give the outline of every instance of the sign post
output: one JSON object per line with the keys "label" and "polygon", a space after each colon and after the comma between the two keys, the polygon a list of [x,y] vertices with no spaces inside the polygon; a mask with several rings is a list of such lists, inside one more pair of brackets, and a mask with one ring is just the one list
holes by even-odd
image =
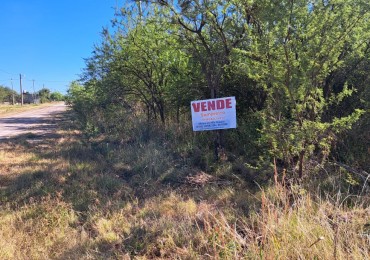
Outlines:
{"label": "sign post", "polygon": [[199,131],[216,130],[225,129],[236,128],[236,102],[235,97],[225,97],[223,98],[212,99],[204,100],[192,101],[191,104],[192,121],[193,131]]}

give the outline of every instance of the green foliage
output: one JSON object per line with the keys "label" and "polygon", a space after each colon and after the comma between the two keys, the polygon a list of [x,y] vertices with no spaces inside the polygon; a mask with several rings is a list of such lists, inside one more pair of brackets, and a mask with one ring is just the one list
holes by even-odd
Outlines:
{"label": "green foliage", "polygon": [[42,88],[44,89],[39,90],[37,94],[39,96],[41,104],[42,103],[46,103],[50,101],[51,93],[52,92],[48,89],[46,88]]}
{"label": "green foliage", "polygon": [[339,103],[352,94],[353,90],[346,87],[345,81],[341,91],[334,93],[330,84],[330,76],[345,66],[347,60],[355,58],[360,53],[367,52],[368,45],[359,37],[369,37],[368,27],[369,11],[369,5],[364,1],[339,1],[309,3],[305,1],[292,2],[288,1],[273,2],[267,1],[258,2],[253,5],[258,9],[254,17],[258,22],[256,26],[251,28],[253,32],[251,45],[246,49],[242,49],[237,52],[246,58],[245,70],[256,81],[264,86],[268,95],[266,102],[267,107],[263,115],[264,121],[263,132],[265,137],[271,146],[271,155],[284,160],[294,170],[295,165],[294,161],[298,161],[298,173],[302,178],[304,160],[311,157],[314,151],[320,149],[326,158],[332,144],[334,134],[350,128],[352,124],[358,120],[363,111],[354,109],[349,111],[346,116],[334,115],[330,118],[323,118],[332,103]]}
{"label": "green foliage", "polygon": [[63,101],[67,98],[61,93],[56,91],[57,92],[52,92],[47,88],[43,88],[37,92],[37,96],[40,98],[40,102],[42,103],[46,103],[52,101]]}
{"label": "green foliage", "polygon": [[[86,68],[81,80],[81,86],[74,82],[70,87],[69,98],[84,128],[92,135],[103,133],[113,139],[122,139],[122,133],[130,130],[132,123],[146,118],[148,129],[159,122],[163,125],[175,121],[180,124],[189,121],[189,104],[191,100],[220,96],[236,96],[238,104],[238,120],[240,124],[238,129],[227,131],[225,145],[231,155],[246,155],[252,162],[259,158],[274,157],[294,176],[303,177],[306,163],[312,159],[322,161],[327,160],[340,135],[352,132],[351,127],[357,124],[359,132],[366,124],[361,117],[368,118],[368,78],[370,39],[369,17],[370,7],[366,0],[296,1],[242,1],[142,1],[122,9],[114,18],[112,32],[104,28],[102,44],[96,46],[92,57],[86,60]],[[209,135],[201,140],[211,140]],[[208,135],[202,132],[201,137]]]}
{"label": "green foliage", "polygon": [[72,106],[78,117],[80,123],[82,127],[90,132],[96,130],[93,122],[95,118],[96,114],[94,112],[94,107],[97,107],[94,97],[93,89],[86,86],[86,87],[80,85],[76,82],[72,82],[69,87],[67,95],[67,102]]}
{"label": "green foliage", "polygon": [[50,95],[50,100],[55,101],[63,101],[65,100],[65,96],[62,93],[58,92],[52,92]]}
{"label": "green foliage", "polygon": [[0,85],[0,103],[7,102],[12,103],[13,101],[13,95],[15,100],[16,101],[19,96],[16,92],[7,87],[3,86]]}

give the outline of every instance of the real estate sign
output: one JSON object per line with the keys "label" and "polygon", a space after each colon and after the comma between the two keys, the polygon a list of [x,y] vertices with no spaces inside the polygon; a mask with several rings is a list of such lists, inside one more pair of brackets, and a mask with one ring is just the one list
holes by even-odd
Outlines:
{"label": "real estate sign", "polygon": [[235,97],[226,97],[222,98],[204,100],[192,101],[191,104],[192,119],[193,131],[197,131],[216,130],[223,129],[236,128],[236,102]]}

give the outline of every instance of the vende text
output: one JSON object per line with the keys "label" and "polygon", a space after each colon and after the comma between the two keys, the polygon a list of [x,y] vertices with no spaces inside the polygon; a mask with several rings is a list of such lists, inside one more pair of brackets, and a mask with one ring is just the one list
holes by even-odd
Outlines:
{"label": "vende text", "polygon": [[209,101],[204,101],[193,103],[192,102],[193,111],[197,113],[198,112],[202,111],[202,112],[215,110],[228,109],[232,108],[232,99],[230,98],[226,98],[228,99],[213,100]]}
{"label": "vende text", "polygon": [[191,107],[192,119],[193,131],[199,131],[214,130],[223,129],[236,128],[236,104],[235,97],[224,97],[215,99],[203,100],[191,101]]}

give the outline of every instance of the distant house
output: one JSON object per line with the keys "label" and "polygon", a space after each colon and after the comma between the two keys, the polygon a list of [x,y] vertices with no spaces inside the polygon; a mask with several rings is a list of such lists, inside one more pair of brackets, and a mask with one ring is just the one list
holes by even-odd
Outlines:
{"label": "distant house", "polygon": [[32,94],[28,92],[24,92],[26,93],[23,93],[23,99],[25,104],[39,104],[40,102],[40,97],[36,94]]}

